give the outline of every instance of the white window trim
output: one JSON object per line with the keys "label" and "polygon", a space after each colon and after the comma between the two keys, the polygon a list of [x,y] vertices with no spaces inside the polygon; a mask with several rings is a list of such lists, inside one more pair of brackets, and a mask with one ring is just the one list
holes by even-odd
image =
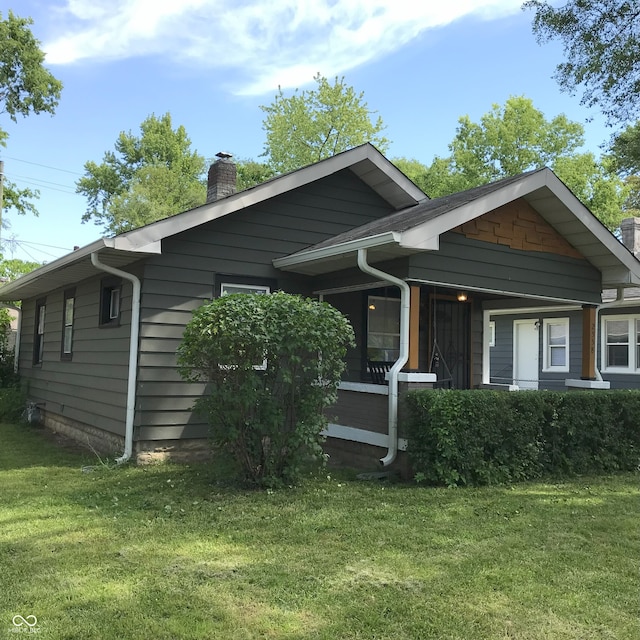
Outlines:
{"label": "white window trim", "polygon": [[[568,317],[566,318],[543,318],[543,372],[570,372],[570,321]],[[549,343],[548,337],[549,325],[560,325],[565,327],[565,364],[561,366],[556,366],[552,365],[550,356],[552,347]]]}
{"label": "white window trim", "polygon": [[114,320],[118,318],[120,313],[120,304],[121,294],[120,287],[115,287],[110,290],[109,297],[109,320]]}
{"label": "white window trim", "polygon": [[494,347],[495,345],[495,341],[496,333],[495,335],[496,327],[496,322],[494,321],[489,321],[488,328],[489,326],[489,347]]}
{"label": "white window trim", "polygon": [[270,287],[262,285],[240,284],[235,283],[231,282],[220,283],[220,296],[229,295],[229,293],[226,289],[226,287],[232,287],[235,289],[241,289],[246,290],[247,293],[251,293],[270,294]]}
{"label": "white window trim", "polygon": [[[620,373],[638,375],[640,374],[640,362],[636,362],[636,321],[640,321],[640,315],[628,314],[623,315],[605,315],[601,316],[601,337],[600,341],[601,355],[601,371],[609,373]],[[626,321],[628,325],[628,329],[629,341],[627,345],[628,353],[628,366],[624,367],[614,366],[607,367],[607,342],[606,321]]]}

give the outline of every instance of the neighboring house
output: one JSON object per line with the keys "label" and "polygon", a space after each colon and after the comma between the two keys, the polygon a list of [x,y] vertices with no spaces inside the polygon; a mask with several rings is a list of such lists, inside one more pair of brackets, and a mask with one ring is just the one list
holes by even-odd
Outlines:
{"label": "neighboring house", "polygon": [[[563,390],[567,388],[566,379],[575,379],[569,386],[597,389],[640,389],[640,287],[620,287],[603,290],[601,299],[591,312],[595,320],[587,329],[594,332],[593,344],[595,349],[595,372],[582,377],[582,342],[584,314],[580,305],[537,304],[520,307],[514,302],[501,302],[488,311],[490,338],[490,383],[507,386],[512,389],[538,389]],[[621,221],[622,244],[636,257],[640,252],[640,218],[631,218]],[[595,378],[586,382],[577,381],[580,377]]]}
{"label": "neighboring house", "polygon": [[[281,290],[324,298],[348,316],[355,329],[358,345],[348,353],[348,366],[336,405],[330,412],[327,447],[334,457],[360,465],[393,464],[406,443],[398,429],[399,395],[416,386],[467,388],[491,387],[491,317],[507,308],[552,307],[580,318],[573,337],[581,344],[580,352],[569,354],[582,384],[598,386],[595,355],[595,313],[603,289],[640,286],[640,263],[572,194],[550,170],[544,169],[432,201],[379,152],[367,144],[239,193],[231,193],[235,175],[229,159],[221,158],[209,171],[209,201],[205,205],[115,237],[101,239],[0,288],[0,300],[23,300],[18,363],[32,400],[39,404],[45,424],[106,450],[121,449],[139,459],[201,451],[208,428],[190,409],[205,386],[183,382],[178,374],[175,353],[192,311],[208,300],[228,292]],[[516,343],[518,361],[527,358],[531,348],[524,334]],[[556,342],[550,346],[551,369],[561,360]],[[378,384],[377,368],[389,369],[387,384]],[[501,332],[496,315],[495,340],[499,346]],[[557,370],[558,380],[566,380],[568,372]],[[549,335],[554,342],[559,332],[549,328]]]}

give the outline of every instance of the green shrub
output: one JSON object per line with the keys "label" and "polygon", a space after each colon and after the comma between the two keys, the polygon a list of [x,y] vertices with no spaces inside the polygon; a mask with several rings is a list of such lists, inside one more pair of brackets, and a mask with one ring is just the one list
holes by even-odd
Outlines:
{"label": "green shrub", "polygon": [[6,422],[17,423],[23,421],[23,415],[26,407],[27,397],[23,390],[17,386],[0,388],[0,421]]}
{"label": "green shrub", "polygon": [[409,440],[409,454],[417,476],[433,484],[456,485],[476,485],[512,482],[535,478],[543,474],[594,473],[637,469],[640,462],[640,392],[542,392],[510,393],[475,391],[416,391],[407,395],[407,432]]}
{"label": "green shrub", "polygon": [[249,480],[262,485],[295,481],[307,464],[323,461],[321,432],[327,424],[322,411],[336,400],[338,383],[345,366],[346,347],[354,343],[353,331],[345,317],[328,304],[280,292],[269,295],[257,294],[238,294],[223,296],[198,309],[187,326],[178,353],[178,359],[184,380],[208,382],[207,392],[196,402],[195,409],[207,417],[216,450],[231,453]]}

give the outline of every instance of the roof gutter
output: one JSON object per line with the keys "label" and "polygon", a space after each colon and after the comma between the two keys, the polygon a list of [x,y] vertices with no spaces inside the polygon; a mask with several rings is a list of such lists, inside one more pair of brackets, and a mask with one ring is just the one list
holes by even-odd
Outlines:
{"label": "roof gutter", "polygon": [[130,281],[133,287],[130,338],[129,362],[125,430],[125,443],[123,455],[115,460],[117,464],[125,463],[131,458],[133,447],[133,431],[135,412],[138,356],[138,349],[141,289],[140,280],[132,274],[104,264],[99,260],[97,252],[91,252],[91,262],[95,267],[103,271]]}
{"label": "roof gutter", "polygon": [[353,251],[363,249],[374,248],[389,244],[400,244],[401,234],[392,231],[346,242],[316,249],[304,250],[298,253],[274,259],[273,264],[276,268],[285,270],[314,261],[326,260],[347,254]]}
{"label": "roof gutter", "polygon": [[389,382],[388,409],[388,451],[384,458],[380,459],[380,463],[384,468],[393,463],[396,457],[398,448],[398,436],[397,432],[398,422],[398,374],[408,361],[409,353],[410,290],[409,285],[404,281],[369,265],[367,261],[367,248],[359,248],[358,253],[358,266],[362,272],[399,287],[401,292],[400,331],[400,342],[399,357],[392,366],[388,374]]}

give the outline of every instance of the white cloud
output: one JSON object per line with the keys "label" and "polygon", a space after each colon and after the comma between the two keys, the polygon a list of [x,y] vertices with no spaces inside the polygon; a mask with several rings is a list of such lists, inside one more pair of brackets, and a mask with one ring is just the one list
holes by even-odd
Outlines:
{"label": "white cloud", "polygon": [[58,15],[65,27],[56,38],[44,43],[48,63],[56,64],[123,59],[139,56],[162,56],[176,61],[233,70],[238,78],[234,91],[243,94],[259,95],[276,89],[278,85],[288,89],[308,83],[317,71],[329,76],[343,73],[374,58],[396,50],[426,30],[443,27],[457,19],[473,14],[484,19],[497,18],[520,10],[521,0],[451,0],[445,2],[410,0],[205,0],[68,0]]}

